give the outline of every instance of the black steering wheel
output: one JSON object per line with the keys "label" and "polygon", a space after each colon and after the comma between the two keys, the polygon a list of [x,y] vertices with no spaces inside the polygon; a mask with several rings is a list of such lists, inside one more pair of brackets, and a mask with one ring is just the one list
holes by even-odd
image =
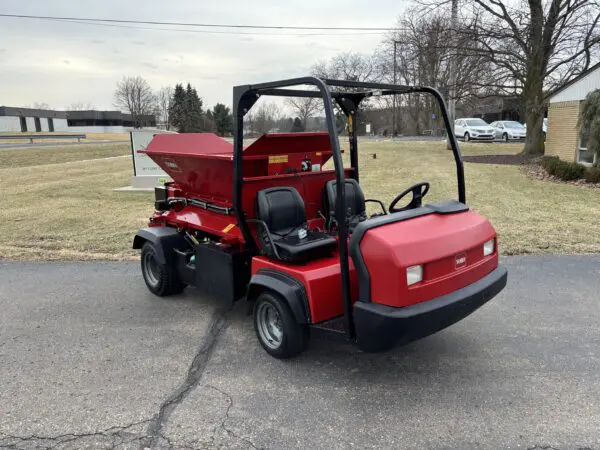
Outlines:
{"label": "black steering wheel", "polygon": [[[428,192],[431,185],[427,182],[421,182],[413,185],[397,195],[391,203],[388,209],[390,213],[400,212],[421,207],[422,203],[422,199]],[[396,204],[404,197],[411,192],[413,196],[409,204],[401,208],[395,208]]]}

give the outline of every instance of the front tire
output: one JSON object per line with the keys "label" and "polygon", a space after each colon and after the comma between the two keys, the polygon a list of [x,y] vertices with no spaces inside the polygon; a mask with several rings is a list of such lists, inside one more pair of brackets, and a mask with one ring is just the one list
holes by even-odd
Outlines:
{"label": "front tire", "polygon": [[150,242],[145,242],[141,250],[141,264],[142,274],[147,287],[154,294],[162,297],[181,293],[185,289],[186,285],[180,281],[176,269],[166,264],[162,264],[158,261],[156,247]]}
{"label": "front tire", "polygon": [[263,292],[258,296],[253,308],[253,318],[254,326],[258,339],[260,343],[267,353],[276,358],[282,359],[296,356],[307,348],[309,336],[308,325],[298,323],[287,305],[277,296],[269,292]]}
{"label": "front tire", "polygon": [[502,137],[503,142],[506,142],[504,143],[508,142],[509,138],[508,140],[508,134],[506,133],[504,133]]}
{"label": "front tire", "polygon": [[468,132],[466,134],[465,132],[464,138],[464,142],[469,142],[470,140],[470,136]]}

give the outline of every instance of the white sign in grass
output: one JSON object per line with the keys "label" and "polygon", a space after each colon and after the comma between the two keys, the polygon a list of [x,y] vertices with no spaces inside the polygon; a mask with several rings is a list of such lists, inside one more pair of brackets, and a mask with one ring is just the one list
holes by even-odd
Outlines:
{"label": "white sign in grass", "polygon": [[151,188],[162,184],[166,181],[172,181],[170,177],[150,158],[145,154],[140,152],[145,150],[156,134],[172,133],[173,132],[156,130],[148,131],[131,131],[131,140],[132,154],[134,174],[131,186],[138,189]]}

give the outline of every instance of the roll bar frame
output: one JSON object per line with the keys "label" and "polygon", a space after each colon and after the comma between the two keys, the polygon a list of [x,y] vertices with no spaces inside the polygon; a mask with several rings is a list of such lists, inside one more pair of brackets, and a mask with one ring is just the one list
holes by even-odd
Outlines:
{"label": "roll bar frame", "polygon": [[[345,186],[345,176],[337,129],[335,125],[334,100],[347,117],[350,151],[350,163],[355,180],[359,181],[359,169],[356,127],[360,103],[366,98],[375,96],[420,93],[431,94],[437,101],[444,121],[448,139],[456,164],[458,200],[466,204],[466,197],[463,161],[444,100],[439,91],[434,88],[425,86],[411,86],[343,80],[323,80],[316,77],[308,76],[299,78],[249,85],[236,86],[233,90],[233,128],[234,142],[233,163],[234,167],[233,208],[248,250],[252,253],[258,252],[242,206],[243,176],[242,158],[243,148],[243,131],[244,117],[261,96],[322,98],[325,112],[325,119],[331,146],[337,186]],[[345,189],[336,189],[336,206],[335,215],[338,226],[338,236],[342,293],[344,309],[344,327],[347,338],[351,339],[355,337],[350,290],[350,280],[348,254],[348,231],[345,219],[346,204]],[[315,86],[316,90],[297,90],[288,88],[303,85]],[[332,91],[329,87],[342,88]]]}

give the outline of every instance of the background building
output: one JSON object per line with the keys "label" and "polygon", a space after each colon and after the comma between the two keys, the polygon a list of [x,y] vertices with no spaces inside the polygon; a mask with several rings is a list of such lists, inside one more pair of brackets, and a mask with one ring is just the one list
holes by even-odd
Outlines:
{"label": "background building", "polygon": [[[67,115],[69,131],[79,132],[102,133],[122,133],[130,131],[134,126],[132,115],[122,113],[118,111],[102,111],[88,110],[86,111],[67,111]],[[156,119],[154,115],[142,115],[137,117],[139,128],[156,128]]]}
{"label": "background building", "polygon": [[[123,133],[131,131],[134,127],[132,115],[122,113],[118,111],[97,111],[93,110],[81,111],[60,111],[0,106],[0,132],[56,132]],[[156,128],[156,119],[154,115],[142,115],[137,118],[138,128]]]}
{"label": "background building", "polygon": [[584,164],[593,164],[595,155],[587,149],[587,139],[586,134],[578,125],[582,104],[587,94],[596,89],[600,89],[600,65],[599,63],[552,94],[549,100],[548,117],[548,127],[545,154],[549,156],[557,156],[567,161],[574,161]]}
{"label": "background building", "polygon": [[63,111],[58,111],[37,109],[0,106],[0,132],[41,132],[68,131],[67,117],[67,113]]}

